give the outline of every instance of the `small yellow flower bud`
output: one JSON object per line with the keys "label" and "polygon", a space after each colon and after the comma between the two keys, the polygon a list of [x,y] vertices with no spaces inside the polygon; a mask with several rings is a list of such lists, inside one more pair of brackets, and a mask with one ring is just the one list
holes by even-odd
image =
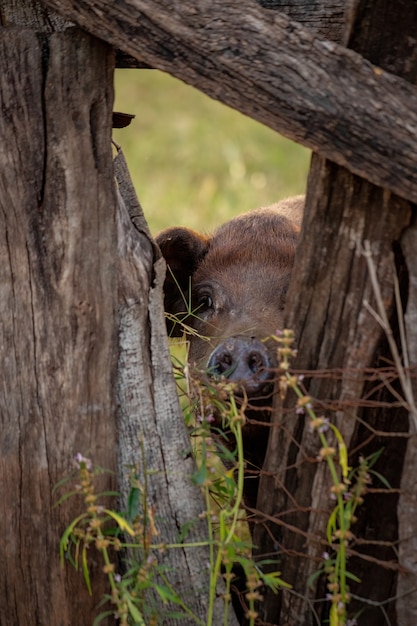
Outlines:
{"label": "small yellow flower bud", "polygon": [[[99,529],[101,526],[102,522],[99,518],[95,518],[90,521],[90,528],[93,529]],[[91,506],[90,508],[92,508]]]}
{"label": "small yellow flower bud", "polygon": [[253,619],[254,620],[258,617],[258,613],[256,611],[252,611],[250,610],[246,613],[245,617],[249,620]]}
{"label": "small yellow flower bud", "polygon": [[313,430],[315,430],[319,428],[325,423],[325,421],[323,417],[318,417],[314,419],[313,418],[310,422],[310,425]]}
{"label": "small yellow flower bud", "polygon": [[334,536],[336,539],[345,540],[349,541],[349,540],[353,539],[353,535],[354,536],[352,532],[348,530],[343,531],[339,529],[335,531]]}
{"label": "small yellow flower bud", "polygon": [[297,376],[296,376],[292,375],[294,376],[289,376],[289,378],[285,378],[285,379],[287,383],[291,388],[295,388],[297,386],[298,382]]}
{"label": "small yellow flower bud", "polygon": [[110,563],[103,566],[103,572],[107,574],[109,573],[113,573],[115,570],[115,565]]}
{"label": "small yellow flower bud", "polygon": [[263,598],[259,592],[257,591],[252,591],[247,593],[246,592],[245,596],[248,601],[255,600],[253,601],[257,600],[261,601]]}
{"label": "small yellow flower bud", "polygon": [[319,453],[319,457],[323,459],[335,455],[336,451],[334,447],[328,446],[329,447],[324,447],[320,449]]}
{"label": "small yellow flower bud", "polygon": [[312,402],[312,400],[310,396],[306,395],[307,396],[303,396],[297,400],[297,407],[299,407],[303,408],[311,404]]}
{"label": "small yellow flower bud", "polygon": [[346,490],[346,486],[344,483],[340,483],[336,485],[333,485],[330,490],[333,493],[337,495],[337,494],[341,494],[345,492]]}
{"label": "small yellow flower bud", "polygon": [[106,549],[109,545],[109,541],[106,539],[97,539],[95,545],[98,550]]}

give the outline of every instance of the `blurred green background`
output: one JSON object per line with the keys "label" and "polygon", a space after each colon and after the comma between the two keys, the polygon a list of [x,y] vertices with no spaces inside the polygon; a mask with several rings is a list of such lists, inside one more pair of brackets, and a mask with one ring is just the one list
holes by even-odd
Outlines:
{"label": "blurred green background", "polygon": [[114,140],[122,146],[136,190],[152,233],[171,225],[184,225],[206,232],[238,213],[270,204],[290,195],[304,193],[310,157],[310,152],[249,118],[209,98],[197,90],[157,70],[115,70],[115,110],[137,115],[129,127],[114,131]]}

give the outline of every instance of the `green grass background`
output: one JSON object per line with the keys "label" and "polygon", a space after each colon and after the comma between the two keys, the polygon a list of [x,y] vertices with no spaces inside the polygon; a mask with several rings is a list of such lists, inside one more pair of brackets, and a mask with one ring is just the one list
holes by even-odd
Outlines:
{"label": "green grass background", "polygon": [[184,225],[206,232],[238,213],[273,203],[284,197],[304,192],[310,157],[310,152],[251,119],[209,98],[197,90],[157,70],[115,70],[115,110],[137,115],[129,127],[114,131],[114,139],[122,146],[137,193],[144,210],[150,229],[154,233],[170,225]]}

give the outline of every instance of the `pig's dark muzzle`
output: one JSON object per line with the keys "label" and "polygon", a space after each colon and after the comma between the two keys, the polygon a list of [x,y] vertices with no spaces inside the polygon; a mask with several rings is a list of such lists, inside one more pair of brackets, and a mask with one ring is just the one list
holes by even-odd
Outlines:
{"label": "pig's dark muzzle", "polygon": [[214,378],[223,378],[236,383],[244,389],[248,396],[257,396],[270,391],[273,378],[272,364],[266,348],[258,339],[244,336],[230,338],[219,344],[211,354],[208,361],[208,375]]}

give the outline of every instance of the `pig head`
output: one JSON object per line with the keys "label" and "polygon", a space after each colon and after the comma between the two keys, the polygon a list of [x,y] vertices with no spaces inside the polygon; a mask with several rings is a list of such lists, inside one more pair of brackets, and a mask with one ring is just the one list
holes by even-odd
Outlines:
{"label": "pig head", "polygon": [[250,407],[243,431],[246,460],[259,471],[265,454],[269,430],[258,425],[269,420],[271,408],[277,345],[269,337],[282,327],[284,308],[297,242],[304,202],[304,196],[298,196],[269,207],[258,209],[236,217],[220,227],[209,237],[183,227],[170,228],[160,233],[156,239],[168,266],[164,289],[168,331],[171,336],[182,335],[184,326],[189,329],[189,364],[205,370],[210,377],[223,377],[236,383],[236,389],[244,395]]}

